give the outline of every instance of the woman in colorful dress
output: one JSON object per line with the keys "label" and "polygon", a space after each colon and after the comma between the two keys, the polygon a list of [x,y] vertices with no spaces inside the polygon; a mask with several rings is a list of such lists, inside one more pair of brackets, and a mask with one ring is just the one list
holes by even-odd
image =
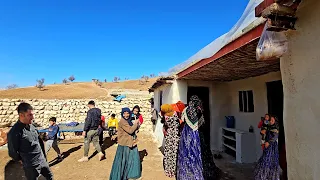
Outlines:
{"label": "woman in colorful dress", "polygon": [[197,129],[204,124],[203,109],[202,103],[198,96],[192,96],[188,105],[188,107],[183,110],[182,115],[182,119],[185,123],[181,136],[180,140],[177,167],[177,180],[214,180],[218,179],[219,173],[219,169],[215,165],[211,151],[207,144],[205,143],[203,134]]}
{"label": "woman in colorful dress", "polygon": [[110,180],[120,180],[137,179],[141,177],[141,165],[140,158],[137,146],[134,146],[134,142],[133,137],[134,133],[139,126],[139,120],[134,120],[136,121],[131,122],[131,112],[129,108],[123,108],[121,114],[122,118],[119,123],[118,128],[118,145],[115,157],[110,175]]}
{"label": "woman in colorful dress", "polygon": [[164,124],[166,128],[165,131],[166,132],[164,138],[164,155],[163,164],[166,177],[167,176],[171,178],[175,177],[176,175],[176,166],[178,149],[179,141],[179,120],[177,116],[174,116],[174,111],[172,106],[168,104],[165,104],[161,106],[161,111],[164,115]]}
{"label": "woman in colorful dress", "polygon": [[266,134],[266,138],[263,153],[255,169],[255,174],[254,176],[255,180],[279,180],[280,178],[279,154],[278,145],[278,141],[277,143],[278,138],[279,130],[277,118],[275,116],[271,116],[270,120],[270,124],[267,129]]}

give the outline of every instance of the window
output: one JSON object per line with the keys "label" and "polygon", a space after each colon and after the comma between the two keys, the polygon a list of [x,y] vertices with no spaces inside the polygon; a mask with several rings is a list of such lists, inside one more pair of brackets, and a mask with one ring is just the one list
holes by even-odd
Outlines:
{"label": "window", "polygon": [[251,90],[247,91],[239,91],[239,111],[242,112],[254,112],[253,94],[253,91]]}
{"label": "window", "polygon": [[161,108],[162,104],[163,95],[163,91],[160,91],[159,99],[160,105],[159,107]]}

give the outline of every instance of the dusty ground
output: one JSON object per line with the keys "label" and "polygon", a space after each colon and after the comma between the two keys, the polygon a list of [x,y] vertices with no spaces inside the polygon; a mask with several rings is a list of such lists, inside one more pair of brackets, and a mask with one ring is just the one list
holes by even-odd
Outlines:
{"label": "dusty ground", "polygon": [[45,86],[44,90],[40,91],[37,87],[32,87],[20,88],[8,90],[0,90],[0,98],[17,99],[19,98],[24,99],[105,99],[108,94],[108,89],[129,89],[142,90],[146,91],[155,82],[156,78],[153,78],[144,84],[139,84],[139,80],[132,80],[124,81],[117,83],[108,82],[102,84],[103,89],[92,82],[83,82],[79,83],[77,82],[66,85],[62,84],[58,84]]}
{"label": "dusty ground", "polygon": [[[92,179],[96,180],[109,179],[109,173],[110,173],[116,150],[117,146],[111,143],[110,139],[106,138],[105,142],[106,146],[104,146],[107,155],[107,159],[99,162],[96,155],[91,158],[89,162],[85,163],[78,163],[77,160],[82,157],[83,153],[83,145],[80,140],[78,143],[66,144],[65,145],[66,141],[59,144],[65,158],[62,162],[58,163],[54,162],[55,153],[52,149],[49,153],[48,157],[48,161],[51,161],[50,165],[53,172],[56,180],[66,180],[70,179],[77,180]],[[140,152],[140,156],[142,160],[142,179],[147,180],[169,180],[164,174],[162,166],[162,155],[157,146],[151,138],[147,136],[139,136],[140,141],[138,146]],[[0,176],[0,180],[4,179],[9,180],[24,180],[23,175],[24,174],[20,164],[10,162],[6,167],[6,165],[10,160],[7,154],[7,150],[0,150],[0,167],[1,171]],[[90,149],[90,154],[94,153],[94,149],[92,145]]]}
{"label": "dusty ground", "polygon": [[[107,159],[99,162],[95,153],[92,145],[89,153],[93,155],[89,162],[85,163],[78,163],[77,160],[83,156],[83,145],[82,140],[62,141],[59,145],[62,152],[65,158],[62,162],[58,163],[55,160],[55,153],[52,149],[49,153],[48,159],[56,180],[77,180],[92,179],[96,180],[109,179],[109,174],[111,169],[117,146],[108,138],[106,138],[104,148],[107,155]],[[162,159],[163,157],[156,144],[150,136],[139,134],[139,151],[142,162],[142,179],[147,180],[170,180],[164,174],[162,163]],[[242,165],[236,164],[232,158],[223,154],[223,159],[217,160],[214,161],[220,169],[224,172],[222,179],[225,180],[251,180],[253,173],[253,165]],[[25,180],[23,170],[20,164],[11,161],[7,154],[7,150],[0,150],[0,180]]]}

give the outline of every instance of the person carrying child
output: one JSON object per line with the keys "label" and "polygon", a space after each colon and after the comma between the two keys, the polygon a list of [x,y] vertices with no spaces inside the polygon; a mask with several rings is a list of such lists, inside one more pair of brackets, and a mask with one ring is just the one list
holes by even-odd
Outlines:
{"label": "person carrying child", "polygon": [[47,139],[46,144],[46,154],[48,154],[48,153],[51,148],[52,147],[55,151],[57,154],[57,158],[60,162],[62,159],[62,158],[60,150],[58,146],[58,137],[59,127],[56,123],[56,117],[51,117],[49,120],[50,125],[48,131]]}
{"label": "person carrying child", "polygon": [[262,129],[261,130],[260,132],[261,136],[261,142],[262,150],[264,150],[265,146],[265,141],[266,135],[269,125],[270,116],[269,114],[265,114],[265,117],[262,117],[260,123],[259,121],[258,128]]}
{"label": "person carrying child", "polygon": [[108,122],[108,132],[110,137],[113,138],[113,137],[116,133],[118,129],[118,119],[115,118],[115,114],[112,114]]}

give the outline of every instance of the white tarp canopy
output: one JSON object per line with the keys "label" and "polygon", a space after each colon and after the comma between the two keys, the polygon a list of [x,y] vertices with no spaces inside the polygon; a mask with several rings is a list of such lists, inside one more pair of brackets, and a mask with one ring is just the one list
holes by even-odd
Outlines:
{"label": "white tarp canopy", "polygon": [[219,51],[223,47],[241,36],[259,25],[264,22],[265,22],[265,19],[255,17],[255,7],[259,5],[263,0],[250,0],[243,14],[236,24],[234,25],[230,31],[216,39],[187,60],[182,63],[181,63],[170,69],[168,73],[162,74],[163,75],[169,76],[170,75],[174,75],[182,71],[196,63],[204,59],[211,57]]}

